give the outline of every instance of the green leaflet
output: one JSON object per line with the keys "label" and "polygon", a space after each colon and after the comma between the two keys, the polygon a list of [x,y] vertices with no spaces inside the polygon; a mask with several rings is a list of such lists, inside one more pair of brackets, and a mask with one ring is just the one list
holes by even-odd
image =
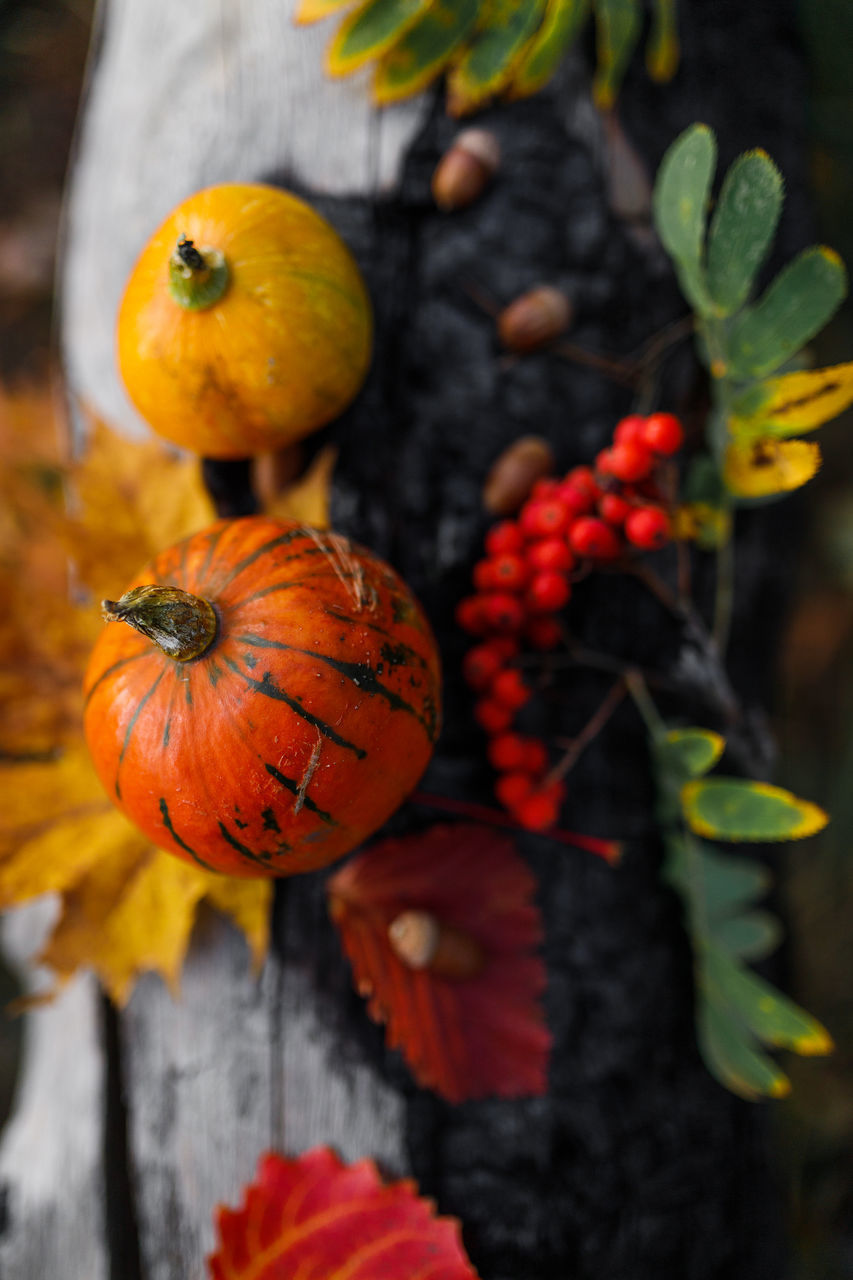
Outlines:
{"label": "green leaflet", "polygon": [[697,1035],[705,1064],[719,1082],[740,1096],[753,1101],[763,1096],[784,1097],[790,1090],[790,1081],[766,1055],[758,1051],[754,1037],[743,1031],[717,1003],[706,998],[699,1001],[697,1012]]}
{"label": "green leaflet", "polygon": [[653,193],[653,209],[655,225],[662,242],[674,261],[683,292],[696,309],[708,314],[714,307],[706,283],[703,256],[703,248],[710,188],[716,161],[716,142],[712,131],[705,125],[697,124],[682,133],[665,154],[658,172]]}
{"label": "green leaflet", "polygon": [[845,268],[837,254],[826,246],[816,246],[804,251],[780,272],[756,305],[746,309],[734,319],[728,339],[729,376],[746,380],[767,375],[792,356],[821,329],[834,313],[846,294],[847,289]]}
{"label": "green leaflet", "polygon": [[725,739],[715,732],[700,728],[671,729],[656,747],[657,766],[679,782],[698,777],[710,770],[719,759],[725,747]]}
{"label": "green leaflet", "polygon": [[828,1054],[832,1047],[832,1042],[827,1032],[818,1021],[753,972],[741,965],[718,945],[708,944],[705,950],[703,969],[710,996],[721,1003],[728,1004],[755,1036],[770,1045],[789,1048],[802,1055]]}
{"label": "green leaflet", "polygon": [[752,961],[762,959],[773,952],[781,941],[782,929],[778,918],[765,911],[752,911],[710,922],[710,937],[719,947],[739,959]]}
{"label": "green leaflet", "polygon": [[783,201],[783,183],[778,168],[764,151],[754,150],[738,157],[727,172],[711,224],[708,240],[707,283],[718,315],[730,315],[742,305],[750,294],[755,277],[768,252],[774,236]]}
{"label": "green leaflet", "polygon": [[346,18],[338,29],[327,51],[327,69],[331,75],[346,75],[385,52],[393,44],[417,21],[428,7],[430,0],[367,0],[367,2]]}
{"label": "green leaflet", "polygon": [[420,92],[438,75],[473,28],[480,9],[480,0],[434,0],[426,12],[383,57],[377,68],[373,84],[374,100],[381,105]]}
{"label": "green leaflet", "polygon": [[509,89],[509,98],[516,99],[531,95],[543,87],[553,76],[562,58],[577,36],[588,14],[591,0],[547,0],[547,6],[542,25],[526,46],[517,65]]}
{"label": "green leaflet", "polygon": [[679,45],[675,17],[675,0],[655,0],[652,11],[652,22],[651,31],[647,42],[645,58],[648,72],[652,79],[660,83],[669,81],[677,69],[679,58]]}
{"label": "green leaflet", "polygon": [[735,778],[716,777],[689,782],[681,792],[684,816],[690,828],[700,836],[735,841],[779,841],[803,838],[819,831],[829,819],[818,806],[797,797],[784,789],[760,782]]}
{"label": "green leaflet", "polygon": [[448,109],[451,115],[459,116],[472,111],[504,87],[512,75],[516,58],[540,24],[545,7],[545,0],[491,0],[484,20],[467,49],[453,67],[448,77]]}
{"label": "green leaflet", "polygon": [[639,0],[596,0],[594,8],[596,23],[597,66],[593,84],[593,97],[597,107],[602,110],[608,110],[613,107],[627,64],[639,38],[641,22],[641,11]]}

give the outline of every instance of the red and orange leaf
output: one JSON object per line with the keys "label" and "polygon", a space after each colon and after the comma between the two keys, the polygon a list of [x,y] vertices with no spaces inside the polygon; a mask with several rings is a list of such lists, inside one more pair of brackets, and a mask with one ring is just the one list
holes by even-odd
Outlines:
{"label": "red and orange leaf", "polygon": [[256,1181],[247,1188],[243,1207],[235,1211],[220,1207],[217,1217],[220,1239],[218,1251],[208,1259],[212,1280],[350,1280],[477,1280],[463,1249],[457,1220],[435,1216],[432,1203],[419,1197],[411,1180],[384,1184],[373,1161],[363,1160],[347,1167],[329,1148],[316,1148],[293,1160],[270,1153],[260,1159]]}
{"label": "red and orange leaf", "polygon": [[[536,950],[542,939],[541,915],[534,902],[535,880],[506,835],[472,824],[436,825],[421,835],[382,841],[351,861],[329,881],[330,910],[351,963],[358,991],[369,998],[368,1011],[375,1020],[386,1023],[389,1046],[400,1048],[417,1081],[453,1102],[489,1096],[542,1095],[546,1090],[550,1038],[541,1003],[546,978],[544,965]],[[474,941],[485,961],[481,971],[469,977],[445,977],[429,968],[411,969],[389,945],[389,925],[407,910],[427,912],[441,925]]]}

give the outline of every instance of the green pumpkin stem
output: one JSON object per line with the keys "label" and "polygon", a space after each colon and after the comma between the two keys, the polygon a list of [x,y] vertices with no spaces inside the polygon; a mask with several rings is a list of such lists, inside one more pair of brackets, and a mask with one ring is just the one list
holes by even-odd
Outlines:
{"label": "green pumpkin stem", "polygon": [[170,658],[182,662],[197,658],[206,652],[215,640],[218,626],[215,611],[208,601],[177,588],[155,585],[134,587],[117,601],[102,601],[103,615],[107,621],[123,621],[150,639]]}
{"label": "green pumpkin stem", "polygon": [[181,306],[189,310],[202,310],[216,303],[224,294],[229,282],[229,270],[224,254],[219,250],[208,246],[199,250],[191,239],[182,236],[169,260],[169,287],[172,298]]}

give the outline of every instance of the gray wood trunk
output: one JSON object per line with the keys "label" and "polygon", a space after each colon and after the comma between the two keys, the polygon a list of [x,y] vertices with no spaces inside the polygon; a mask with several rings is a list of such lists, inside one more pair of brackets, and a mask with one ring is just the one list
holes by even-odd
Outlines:
{"label": "gray wood trunk", "polygon": [[[32,1014],[18,1110],[0,1148],[6,1210],[0,1236],[1,1280],[186,1280],[203,1276],[217,1202],[236,1203],[263,1149],[300,1150],[327,1141],[349,1158],[371,1155],[391,1174],[411,1174],[464,1224],[466,1242],[485,1280],[563,1277],[770,1277],[782,1269],[778,1211],[771,1193],[763,1116],[724,1093],[706,1074],[693,1045],[689,955],[676,901],[661,883],[642,733],[627,710],[574,774],[565,824],[626,839],[629,853],[621,871],[531,836],[518,842],[541,882],[555,1056],[548,1097],[450,1107],[417,1088],[365,1016],[326,916],[321,875],[284,882],[277,893],[273,951],[260,981],[251,978],[244,942],[212,915],[200,923],[176,1004],[156,978],[141,981],[124,1013],[109,1010],[85,975],[52,1007]],[[335,524],[392,560],[423,599],[443,647],[447,672],[446,729],[427,785],[485,802],[490,782],[458,669],[463,646],[450,617],[482,543],[481,481],[494,456],[519,433],[547,434],[563,467],[591,458],[631,399],[620,387],[549,354],[507,362],[468,285],[506,301],[543,279],[565,286],[576,304],[576,340],[602,350],[628,351],[680,312],[679,294],[654,239],[619,216],[637,199],[610,166],[613,142],[590,107],[586,67],[573,60],[550,90],[531,101],[487,113],[505,152],[500,178],[480,205],[450,218],[433,210],[427,185],[434,163],[457,129],[431,95],[384,114],[369,107],[365,77],[330,84],[320,73],[328,26],[293,30],[288,0],[103,0],[68,204],[62,296],[63,349],[71,394],[130,434],[142,429],[119,383],[113,356],[113,322],[123,283],[144,238],[183,195],[219,179],[270,179],[308,193],[348,240],[364,271],[377,309],[377,351],[371,379],[356,405],[326,433],[341,446],[334,498]],[[799,63],[784,6],[684,5],[685,69],[670,90],[650,89],[639,69],[628,78],[622,115],[646,171],[653,171],[667,142],[694,117],[716,126],[724,154],[761,144],[782,160],[795,201],[804,184],[796,142]],[[681,642],[655,604],[637,592],[591,583],[583,605],[588,642],[641,661],[677,660]],[[763,591],[761,617],[745,608],[735,626],[746,690],[761,696],[764,645],[781,601],[763,552],[772,529],[756,521],[742,563],[744,599]],[[588,673],[554,695],[544,717],[567,733],[581,725],[607,685]],[[666,370],[667,403],[690,400],[696,369],[685,354]],[[722,82],[721,57],[741,68],[736,104]],[[790,88],[769,114],[757,80]],[[771,72],[754,75],[746,53],[761,44]],[[397,831],[429,820],[424,810],[400,814]],[[802,211],[784,233],[800,246]]]}

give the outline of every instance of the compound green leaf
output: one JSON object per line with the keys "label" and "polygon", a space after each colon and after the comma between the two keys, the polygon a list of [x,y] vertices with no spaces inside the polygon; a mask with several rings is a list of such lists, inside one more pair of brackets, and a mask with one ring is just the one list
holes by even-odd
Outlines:
{"label": "compound green leaf", "polygon": [[853,402],[853,362],[820,369],[792,372],[763,382],[743,393],[734,403],[732,414],[732,434],[745,437],[759,433],[783,438],[816,428],[840,414]]}
{"label": "compound green leaf", "polygon": [[843,263],[836,253],[824,246],[817,246],[806,250],[781,271],[755,306],[746,309],[734,319],[728,340],[729,376],[746,380],[765,376],[791,357],[821,329],[836,311],[847,291],[846,272]]}
{"label": "compound green leaf", "polygon": [[717,733],[703,728],[670,729],[657,747],[658,768],[680,780],[685,780],[698,777],[710,770],[719,759],[725,747],[725,739]]}
{"label": "compound green leaf", "polygon": [[712,220],[708,240],[707,272],[708,286],[718,314],[726,316],[737,310],[749,296],[756,275],[768,252],[774,236],[783,201],[783,182],[778,168],[764,151],[756,150],[742,155],[734,162],[726,175]]}
{"label": "compound green leaf", "polygon": [[612,109],[628,62],[639,38],[641,22],[641,8],[638,0],[595,0],[597,66],[593,84],[593,100],[600,110]]}
{"label": "compound green leaf", "polygon": [[675,0],[654,0],[651,22],[651,31],[647,42],[645,58],[648,72],[651,78],[658,83],[668,82],[676,71],[679,60],[679,45],[675,17]]}
{"label": "compound green leaf", "polygon": [[422,15],[429,6],[430,0],[369,0],[342,22],[327,50],[327,69],[330,75],[337,76],[349,74],[370,60],[378,57],[393,45]]}
{"label": "compound green leaf", "polygon": [[724,1010],[705,995],[699,998],[697,1013],[697,1033],[702,1056],[711,1074],[723,1085],[745,1099],[755,1101],[763,1096],[782,1097],[790,1092],[790,1081],[770,1058],[759,1051],[754,1038],[729,1017]]}
{"label": "compound green leaf", "polygon": [[824,1055],[832,1051],[833,1043],[825,1028],[814,1018],[775,988],[729,955],[718,946],[712,943],[705,946],[703,973],[709,994],[721,1004],[728,1005],[756,1037],[770,1045],[788,1048],[804,1056]]}
{"label": "compound green leaf", "polygon": [[545,7],[545,0],[490,0],[487,13],[467,50],[453,66],[448,77],[448,112],[456,117],[471,112],[503,88],[512,77],[516,60],[527,42],[540,25]]}
{"label": "compound green leaf", "polygon": [[815,804],[801,799],[784,789],[758,781],[716,777],[689,782],[682,791],[682,804],[687,823],[696,834],[707,837],[735,841],[779,841],[803,838],[814,834],[824,827],[829,817]]}
{"label": "compound green leaf", "polygon": [[547,0],[547,6],[541,27],[529,41],[516,65],[508,95],[512,100],[529,96],[541,89],[552,77],[566,51],[575,40],[589,12],[590,0]]}
{"label": "compound green leaf", "polygon": [[693,897],[701,897],[704,920],[709,921],[727,919],[765,895],[771,883],[771,877],[768,869],[751,858],[726,854],[706,846],[699,846],[693,843],[694,860],[690,863],[692,872],[690,883],[685,886]]}
{"label": "compound green leaf", "polygon": [[474,28],[480,9],[480,0],[435,0],[423,15],[382,58],[377,67],[373,83],[373,100],[383,105],[419,92],[441,73],[463,41]]}
{"label": "compound green leaf", "polygon": [[706,314],[713,312],[713,303],[707,288],[703,258],[703,249],[709,194],[716,161],[716,142],[712,132],[706,125],[696,124],[685,131],[666,152],[657,175],[653,196],[654,222],[661,240],[674,262],[683,292],[696,309]]}
{"label": "compound green leaf", "polygon": [[782,929],[778,918],[766,911],[753,911],[742,914],[726,917],[710,922],[710,938],[721,948],[742,960],[759,960],[773,952],[781,941]]}

